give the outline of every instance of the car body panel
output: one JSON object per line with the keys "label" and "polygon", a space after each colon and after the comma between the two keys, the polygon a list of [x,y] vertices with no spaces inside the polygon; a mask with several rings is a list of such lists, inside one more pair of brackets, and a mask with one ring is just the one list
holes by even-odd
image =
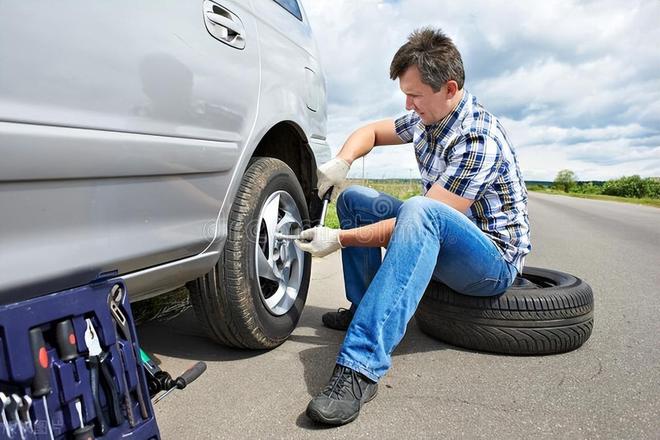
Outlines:
{"label": "car body panel", "polygon": [[[101,277],[124,276],[129,282],[129,292],[138,299],[167,290],[210,270],[226,237],[226,219],[244,169],[262,137],[277,123],[288,121],[300,128],[319,162],[330,158],[325,138],[325,86],[307,21],[283,28],[288,13],[271,0],[236,1],[220,0],[213,2],[240,19],[246,46],[241,50],[220,42],[206,28],[203,2],[184,2],[137,4],[132,2],[86,3],[72,0],[59,3],[56,15],[35,13],[34,3],[6,2],[0,20],[0,218],[0,293],[3,301],[74,287]],[[286,67],[299,66],[292,78]]]}

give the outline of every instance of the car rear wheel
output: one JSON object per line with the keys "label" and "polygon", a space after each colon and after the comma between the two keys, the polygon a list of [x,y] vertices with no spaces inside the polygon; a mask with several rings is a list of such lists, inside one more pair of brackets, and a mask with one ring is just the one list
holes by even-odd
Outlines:
{"label": "car rear wheel", "polygon": [[211,337],[222,344],[239,348],[266,349],[276,347],[286,340],[297,324],[306,300],[311,268],[311,257],[297,248],[292,240],[282,240],[275,237],[276,233],[291,235],[298,233],[309,224],[309,216],[303,191],[292,170],[282,161],[271,158],[256,158],[250,163],[241,183],[229,216],[227,240],[218,263],[209,274],[188,284],[195,313]]}

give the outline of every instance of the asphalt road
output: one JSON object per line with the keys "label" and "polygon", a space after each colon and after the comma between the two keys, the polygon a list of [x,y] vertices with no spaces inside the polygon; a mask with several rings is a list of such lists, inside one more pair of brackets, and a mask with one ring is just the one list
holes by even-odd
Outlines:
{"label": "asphalt road", "polygon": [[660,209],[640,206],[532,193],[530,199],[533,250],[526,265],[558,269],[579,276],[593,286],[596,304],[594,333],[582,348],[567,354],[542,357],[510,357],[466,351],[436,341],[421,333],[413,321],[394,357],[392,369],[381,382],[378,398],[365,406],[358,420],[341,428],[320,428],[310,423],[303,412],[311,396],[320,390],[330,375],[343,333],[326,329],[320,323],[321,314],[345,305],[339,254],[315,260],[309,298],[299,326],[288,342],[273,351],[258,353],[221,348],[204,337],[190,310],[170,321],[144,324],[139,330],[141,344],[160,358],[163,368],[173,373],[183,370],[193,360],[206,360],[209,371],[185,391],[174,393],[155,407],[163,439],[355,438],[578,439],[660,439]]}

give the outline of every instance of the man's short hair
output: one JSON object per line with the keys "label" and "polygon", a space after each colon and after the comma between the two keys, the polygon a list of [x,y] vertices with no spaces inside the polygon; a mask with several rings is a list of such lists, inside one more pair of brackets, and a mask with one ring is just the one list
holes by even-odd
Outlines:
{"label": "man's short hair", "polygon": [[426,27],[413,31],[408,38],[408,42],[399,48],[390,65],[390,77],[393,81],[398,78],[411,66],[416,65],[421,75],[422,82],[430,86],[436,93],[449,80],[457,81],[459,90],[463,88],[465,77],[461,55],[451,39],[440,30]]}

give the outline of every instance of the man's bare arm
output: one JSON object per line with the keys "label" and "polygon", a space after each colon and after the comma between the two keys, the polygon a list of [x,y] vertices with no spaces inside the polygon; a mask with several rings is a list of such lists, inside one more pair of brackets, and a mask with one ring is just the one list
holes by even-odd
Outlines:
{"label": "man's bare arm", "polygon": [[347,247],[351,246],[358,247],[386,247],[392,234],[395,223],[395,218],[391,218],[369,225],[351,229],[341,230],[339,234],[339,240],[342,246]]}
{"label": "man's bare arm", "polygon": [[358,129],[351,134],[337,155],[337,156],[351,164],[354,160],[367,154],[372,150],[374,146],[383,145],[399,145],[404,143],[396,133],[394,122],[392,118],[368,124]]}
{"label": "man's bare arm", "polygon": [[[339,233],[339,239],[342,246],[346,247],[350,246],[361,247],[386,247],[388,244],[395,225],[395,217],[369,225],[353,229],[343,230]],[[465,214],[474,201],[456,195],[436,184],[427,192],[426,196],[445,204]]]}

